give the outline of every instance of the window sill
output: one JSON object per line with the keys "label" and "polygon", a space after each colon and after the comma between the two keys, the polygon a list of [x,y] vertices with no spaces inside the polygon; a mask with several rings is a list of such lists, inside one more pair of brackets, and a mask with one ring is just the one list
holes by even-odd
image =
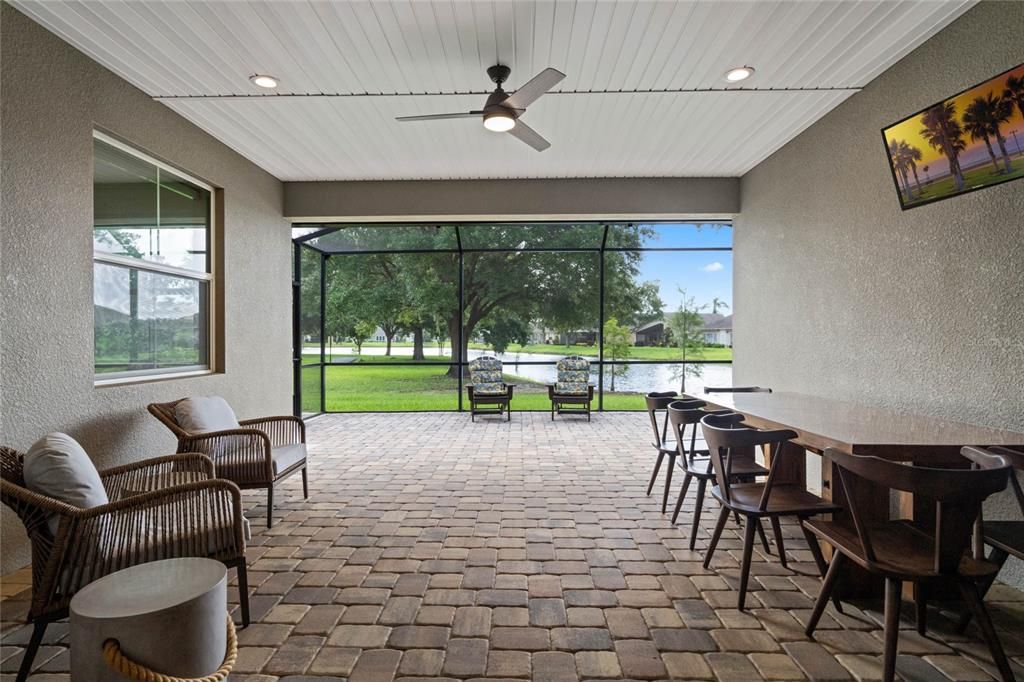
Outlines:
{"label": "window sill", "polygon": [[219,374],[215,370],[209,369],[200,370],[154,374],[149,374],[136,376],[120,377],[105,379],[98,378],[94,379],[94,388],[100,388],[127,385],[150,383],[167,381],[177,379],[191,378]]}

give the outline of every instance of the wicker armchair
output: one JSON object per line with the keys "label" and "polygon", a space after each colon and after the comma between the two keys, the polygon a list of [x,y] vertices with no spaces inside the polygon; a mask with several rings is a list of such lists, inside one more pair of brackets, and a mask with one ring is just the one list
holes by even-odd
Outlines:
{"label": "wicker armchair", "polygon": [[[98,472],[111,502],[84,510],[26,489],[23,474],[23,453],[0,446],[0,500],[21,518],[30,541],[32,556],[32,592],[27,620],[35,625],[16,680],[25,680],[49,622],[66,617],[71,599],[80,588],[112,572],[150,561],[182,557],[202,557],[215,559],[237,569],[241,612],[243,625],[250,623],[242,511],[239,488],[229,481],[214,478],[213,461],[199,453],[186,453],[150,459]],[[57,530],[51,533],[50,518],[57,515]]]}
{"label": "wicker armchair", "polygon": [[267,527],[272,528],[274,484],[301,470],[304,497],[308,499],[308,491],[305,425],[300,418],[292,416],[276,416],[242,420],[239,429],[212,432],[190,433],[178,425],[175,409],[179,401],[148,404],[148,411],[170,429],[178,439],[178,452],[200,452],[208,455],[214,461],[217,477],[233,481],[240,489],[267,489]]}

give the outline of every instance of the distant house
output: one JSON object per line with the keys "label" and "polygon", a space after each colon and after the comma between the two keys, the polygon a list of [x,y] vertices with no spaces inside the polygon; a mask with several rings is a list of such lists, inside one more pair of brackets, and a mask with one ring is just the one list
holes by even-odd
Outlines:
{"label": "distant house", "polygon": [[[414,336],[410,333],[396,333],[392,340],[393,343],[404,342],[402,343],[412,342]],[[383,343],[387,341],[387,336],[383,329],[378,326],[375,331],[371,339],[371,341]]]}
{"label": "distant house", "polygon": [[[732,315],[725,316],[711,313],[700,313],[703,323],[703,339],[705,344],[716,344],[728,347],[732,347]],[[664,345],[667,320],[656,320],[644,324],[636,328],[632,334],[633,346],[659,346]]]}
{"label": "distant house", "polygon": [[711,314],[701,316],[705,318],[703,333],[705,344],[716,344],[728,347],[732,347],[732,331],[733,315],[724,316]]}
{"label": "distant house", "polygon": [[632,341],[634,346],[655,346],[663,344],[665,333],[665,320],[655,320],[642,325],[633,330],[632,335]]}

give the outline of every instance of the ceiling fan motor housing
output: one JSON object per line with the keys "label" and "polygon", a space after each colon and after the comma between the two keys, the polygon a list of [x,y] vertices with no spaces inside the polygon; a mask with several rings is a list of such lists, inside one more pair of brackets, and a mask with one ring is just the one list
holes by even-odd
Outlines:
{"label": "ceiling fan motor housing", "polygon": [[491,80],[499,86],[508,79],[511,71],[510,67],[501,64],[492,66],[487,69],[487,73]]}

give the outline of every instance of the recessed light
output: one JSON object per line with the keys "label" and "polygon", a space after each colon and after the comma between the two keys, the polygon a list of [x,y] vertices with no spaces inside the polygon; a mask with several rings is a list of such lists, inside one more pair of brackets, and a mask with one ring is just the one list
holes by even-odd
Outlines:
{"label": "recessed light", "polygon": [[278,87],[278,79],[272,76],[263,74],[257,74],[250,76],[249,80],[258,87],[270,89]]}
{"label": "recessed light", "polygon": [[753,67],[747,66],[740,66],[742,67],[733,68],[726,72],[725,79],[729,82],[739,82],[748,79],[754,74],[755,70]]}

